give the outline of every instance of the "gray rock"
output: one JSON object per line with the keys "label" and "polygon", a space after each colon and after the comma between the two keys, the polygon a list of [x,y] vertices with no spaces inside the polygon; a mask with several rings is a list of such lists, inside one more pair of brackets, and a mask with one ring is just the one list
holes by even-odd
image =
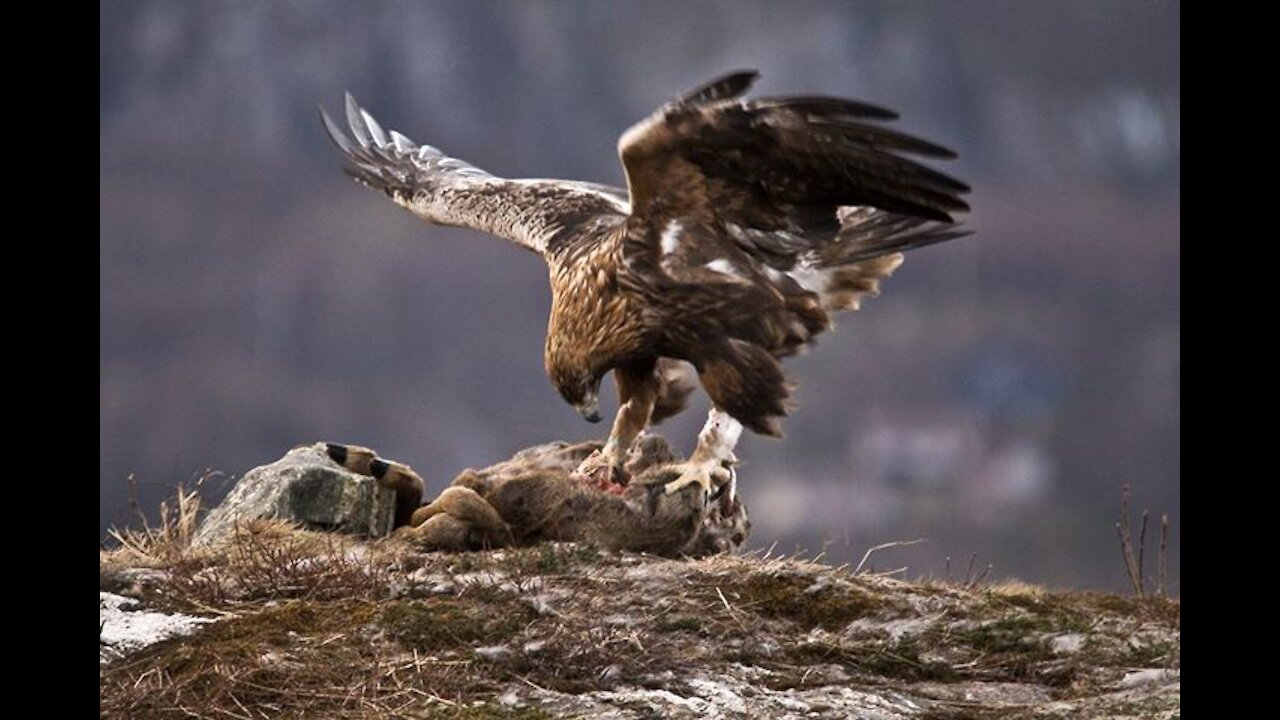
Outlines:
{"label": "gray rock", "polygon": [[236,524],[256,519],[276,518],[297,522],[308,528],[335,531],[370,537],[381,537],[389,534],[393,528],[395,505],[395,491],[381,487],[376,480],[346,470],[327,456],[325,443],[296,447],[275,463],[256,468],[245,474],[219,506],[206,517],[196,534],[193,545],[207,545],[233,534]]}

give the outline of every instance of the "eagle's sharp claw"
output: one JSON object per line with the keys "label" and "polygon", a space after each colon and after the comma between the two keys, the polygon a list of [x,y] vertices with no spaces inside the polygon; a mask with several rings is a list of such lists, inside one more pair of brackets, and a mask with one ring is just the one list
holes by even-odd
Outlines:
{"label": "eagle's sharp claw", "polygon": [[669,495],[674,494],[693,484],[699,485],[708,497],[718,488],[729,482],[728,470],[717,464],[711,463],[685,463],[679,476],[674,480],[667,483],[664,487],[665,493]]}

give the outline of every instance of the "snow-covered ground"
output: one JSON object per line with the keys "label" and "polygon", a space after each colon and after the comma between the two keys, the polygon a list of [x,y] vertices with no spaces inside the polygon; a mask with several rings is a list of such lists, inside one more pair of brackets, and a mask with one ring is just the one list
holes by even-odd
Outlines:
{"label": "snow-covered ground", "polygon": [[142,609],[136,600],[109,592],[100,592],[100,647],[100,661],[105,662],[170,637],[192,633],[200,624],[213,620],[180,614],[167,614]]}

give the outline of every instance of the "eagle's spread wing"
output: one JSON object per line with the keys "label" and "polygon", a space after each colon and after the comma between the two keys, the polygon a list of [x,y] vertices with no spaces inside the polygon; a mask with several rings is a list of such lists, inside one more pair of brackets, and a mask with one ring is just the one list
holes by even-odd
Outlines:
{"label": "eagle's spread wing", "polygon": [[[618,150],[626,171],[633,215],[645,218],[643,231],[660,252],[667,273],[694,281],[705,280],[706,270],[771,282],[786,295],[798,285],[819,295],[826,310],[856,307],[856,297],[840,291],[849,274],[842,268],[967,234],[954,229],[953,213],[969,210],[961,197],[969,186],[908,158],[904,154],[943,159],[956,157],[949,149],[884,127],[880,122],[898,117],[891,111],[852,100],[815,96],[739,99],[759,74],[747,70],[722,77],[666,105],[622,135]],[[869,265],[851,273],[866,276]]]}
{"label": "eagle's spread wing", "polygon": [[[903,215],[951,223],[951,213],[969,209],[957,196],[970,190],[965,184],[904,157],[900,153],[947,159],[955,158],[953,151],[873,123],[898,117],[893,112],[856,101],[814,96],[738,100],[759,74],[749,70],[724,77],[669,103],[624,133],[619,142],[619,152],[626,170],[632,203],[637,212],[681,195],[686,206],[728,202],[727,209],[763,229],[785,226],[787,217],[800,224],[817,219],[804,212],[824,207],[867,205]],[[703,190],[690,195],[672,190],[672,173],[683,175],[680,190]]]}
{"label": "eagle's spread wing", "polygon": [[852,309],[903,261],[898,252],[958,237],[952,214],[968,210],[965,184],[904,156],[949,159],[956,155],[941,146],[886,128],[880,122],[897,117],[892,111],[850,100],[816,96],[739,99],[758,75],[749,70],[722,77],[666,105],[621,135],[618,151],[626,172],[632,213],[627,222],[628,267],[634,271],[624,283],[646,293],[651,305],[670,308],[662,317],[664,343],[675,356],[692,360],[715,404],[755,431],[776,435],[778,417],[786,414],[790,389],[776,359],[801,349],[830,324],[831,311]]}
{"label": "eagle's spread wing", "polygon": [[321,117],[329,135],[346,158],[345,171],[357,181],[381,192],[430,223],[478,229],[501,237],[541,254],[556,237],[597,216],[625,216],[629,211],[626,193],[621,189],[593,183],[537,179],[505,179],[494,176],[463,161],[447,156],[432,145],[418,145],[395,131],[385,132],[369,113],[358,106],[350,94],[346,95],[346,116],[350,137],[321,109]]}

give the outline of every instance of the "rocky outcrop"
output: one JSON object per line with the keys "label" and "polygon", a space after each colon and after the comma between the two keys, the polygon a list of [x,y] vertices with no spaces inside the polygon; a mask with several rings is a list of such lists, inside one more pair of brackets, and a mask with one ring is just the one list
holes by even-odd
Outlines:
{"label": "rocky outcrop", "polygon": [[[455,484],[485,499],[511,526],[512,547],[467,552],[429,551],[412,531],[372,539],[322,530],[364,528],[376,536],[392,524],[393,492],[331,463],[323,445],[295,449],[279,462],[250,472],[202,530],[205,543],[186,543],[197,503],[188,500],[172,525],[118,535],[123,547],[100,553],[102,608],[100,691],[103,718],[177,717],[474,718],[829,718],[994,720],[998,718],[1173,718],[1180,715],[1180,605],[1176,600],[1051,591],[1019,583],[980,585],[901,580],[798,559],[724,554],[670,559],[613,547],[599,537],[611,524],[561,516],[550,533],[538,494],[558,486],[592,447],[555,444],[529,449],[504,463],[461,474]],[[606,512],[640,512],[646,502],[626,511],[628,488],[602,490]],[[577,542],[564,542],[563,529],[587,527]],[[668,456],[651,441],[655,472]],[[667,525],[630,525],[625,535]],[[694,505],[705,521],[714,502]]]}
{"label": "rocky outcrop", "polygon": [[[596,483],[575,472],[584,459],[602,447],[600,442],[555,442],[523,449],[509,459],[484,468],[463,470],[423,512],[413,512],[423,495],[423,483],[416,473],[392,473],[387,467],[409,468],[380,458],[367,448],[325,443],[296,447],[277,462],[250,470],[199,527],[194,545],[207,547],[231,537],[237,526],[254,520],[279,519],[307,528],[368,537],[386,536],[398,523],[415,523],[404,535],[424,550],[473,550],[556,541],[581,541],[605,549],[643,551],[665,556],[700,556],[739,549],[749,537],[750,524],[746,509],[730,483],[712,498],[696,483],[674,493],[665,492],[665,484],[679,477],[682,465],[663,437],[650,434],[642,440],[625,465],[628,484]],[[413,492],[396,492],[399,485],[412,478]]]}
{"label": "rocky outcrop", "polygon": [[262,519],[279,519],[297,523],[304,527],[342,532],[369,537],[380,537],[389,534],[393,528],[396,493],[381,486],[372,478],[346,470],[328,457],[325,443],[296,447],[278,461],[249,471],[242,477],[220,505],[211,512],[199,527],[194,540],[195,545],[207,545],[230,536],[238,523]]}

